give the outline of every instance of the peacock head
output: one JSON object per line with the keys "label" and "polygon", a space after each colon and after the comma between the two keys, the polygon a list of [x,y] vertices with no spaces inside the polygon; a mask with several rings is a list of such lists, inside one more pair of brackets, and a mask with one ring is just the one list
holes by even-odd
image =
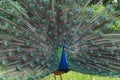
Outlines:
{"label": "peacock head", "polygon": [[64,42],[63,47],[63,48],[67,48],[67,46]]}

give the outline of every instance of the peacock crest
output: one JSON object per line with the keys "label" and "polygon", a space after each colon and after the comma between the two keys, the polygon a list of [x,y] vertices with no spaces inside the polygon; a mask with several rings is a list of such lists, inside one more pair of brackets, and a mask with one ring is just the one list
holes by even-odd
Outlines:
{"label": "peacock crest", "polygon": [[0,0],[0,57],[0,65],[3,70],[6,70],[0,76],[1,79],[6,80],[13,75],[15,80],[26,80],[22,78],[25,73],[31,73],[27,76],[34,80],[38,79],[42,79],[48,75],[53,73],[57,71],[61,71],[66,72],[70,70],[86,74],[105,76],[115,76],[120,77],[120,34],[110,34],[104,31],[109,29],[111,24],[117,26],[118,22],[117,20],[120,19],[120,10],[115,11],[114,5],[108,4],[100,10],[98,6],[102,5],[104,0],[99,0],[93,5],[90,4],[95,0]]}

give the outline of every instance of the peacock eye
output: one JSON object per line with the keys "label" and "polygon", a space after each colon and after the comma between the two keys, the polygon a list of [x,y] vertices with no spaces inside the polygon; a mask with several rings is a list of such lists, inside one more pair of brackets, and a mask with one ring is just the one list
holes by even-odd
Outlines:
{"label": "peacock eye", "polygon": [[51,23],[50,26],[53,28],[55,28],[56,24],[55,26],[55,23]]}
{"label": "peacock eye", "polygon": [[115,44],[114,40],[110,40],[109,43],[111,45],[115,45]]}
{"label": "peacock eye", "polygon": [[44,0],[44,2],[47,6],[50,2],[49,0]]}
{"label": "peacock eye", "polygon": [[112,54],[114,54],[114,51],[111,49],[109,49],[109,53]]}
{"label": "peacock eye", "polygon": [[65,26],[68,30],[70,28],[70,24],[66,24]]}
{"label": "peacock eye", "polygon": [[99,36],[102,37],[105,35],[100,31],[99,32]]}
{"label": "peacock eye", "polygon": [[18,22],[18,24],[23,25],[23,19],[19,19]]}
{"label": "peacock eye", "polygon": [[62,5],[58,5],[58,9],[62,10],[63,8],[63,6]]}
{"label": "peacock eye", "polygon": [[5,41],[4,44],[6,46],[10,46],[11,45],[10,41]]}
{"label": "peacock eye", "polygon": [[120,56],[116,56],[116,60],[120,61]]}
{"label": "peacock eye", "polygon": [[30,64],[30,67],[34,67],[35,65],[32,61]]}
{"label": "peacock eye", "polygon": [[52,13],[52,11],[47,11],[47,15],[50,16]]}
{"label": "peacock eye", "polygon": [[80,45],[81,44],[85,43],[83,39],[81,39],[80,41]]}
{"label": "peacock eye", "polygon": [[2,0],[1,3],[2,5],[6,5],[6,1],[4,1]]}
{"label": "peacock eye", "polygon": [[41,52],[43,51],[43,48],[39,47],[41,48],[37,49]]}
{"label": "peacock eye", "polygon": [[41,61],[39,60],[41,59],[37,58],[34,60],[38,63]]}
{"label": "peacock eye", "polygon": [[28,59],[28,57],[24,55],[22,58],[23,61],[27,61]]}
{"label": "peacock eye", "polygon": [[17,50],[18,52],[22,52],[23,49],[21,47],[17,47]]}
{"label": "peacock eye", "polygon": [[77,25],[78,23],[78,21],[77,20],[73,20],[73,25]]}
{"label": "peacock eye", "polygon": [[37,22],[38,21],[37,17],[33,17],[32,20],[33,22]]}
{"label": "peacock eye", "polygon": [[59,28],[58,31],[60,33],[64,32],[63,31],[62,28]]}
{"label": "peacock eye", "polygon": [[95,43],[92,39],[89,43],[92,45],[96,44]]}
{"label": "peacock eye", "polygon": [[2,64],[4,65],[7,65],[8,63],[8,61],[6,60],[2,60]]}
{"label": "peacock eye", "polygon": [[94,22],[95,26],[99,26],[97,25],[101,24],[97,21]]}
{"label": "peacock eye", "polygon": [[89,19],[84,19],[84,23],[87,24],[89,21]]}
{"label": "peacock eye", "polygon": [[78,3],[80,3],[84,1],[85,0],[77,0]]}
{"label": "peacock eye", "polygon": [[68,15],[68,16],[72,17],[73,16],[73,12],[69,12]]}
{"label": "peacock eye", "polygon": [[35,56],[36,52],[31,52],[30,54],[32,57]]}
{"label": "peacock eye", "polygon": [[67,5],[68,4],[71,4],[72,0],[66,0]]}
{"label": "peacock eye", "polygon": [[54,40],[57,41],[58,39],[58,37],[54,37]]}
{"label": "peacock eye", "polygon": [[2,78],[3,80],[7,80],[8,78],[7,74],[6,76],[5,74]]}
{"label": "peacock eye", "polygon": [[43,19],[42,22],[45,26],[47,24],[47,20],[45,19]]}
{"label": "peacock eye", "polygon": [[77,33],[78,35],[82,35],[84,33],[82,31],[78,31]]}
{"label": "peacock eye", "polygon": [[41,5],[40,10],[40,11],[44,12],[45,11],[45,7],[42,7]]}
{"label": "peacock eye", "polygon": [[35,0],[29,0],[33,3],[37,1]]}
{"label": "peacock eye", "polygon": [[68,35],[71,37],[75,36],[74,35],[72,32]]}
{"label": "peacock eye", "polygon": [[31,36],[31,32],[29,31],[26,32],[26,37],[30,37]]}
{"label": "peacock eye", "polygon": [[105,29],[109,29],[110,27],[107,23],[104,27]]}
{"label": "peacock eye", "polygon": [[9,52],[9,54],[8,52],[9,56],[14,56],[14,52]]}
{"label": "peacock eye", "polygon": [[48,33],[49,36],[52,36],[53,34],[52,30],[51,32],[50,30]]}
{"label": "peacock eye", "polygon": [[105,48],[102,44],[99,48],[103,50],[105,49]]}
{"label": "peacock eye", "polygon": [[95,50],[91,49],[90,48],[89,53],[93,54],[91,53],[94,53],[94,51]]}
{"label": "peacock eye", "polygon": [[19,30],[15,35],[18,37],[20,37],[22,34],[21,30],[20,32]]}
{"label": "peacock eye", "polygon": [[35,4],[30,4],[29,6],[31,10],[34,10],[35,8]]}
{"label": "peacock eye", "polygon": [[20,65],[16,67],[18,68],[16,69],[21,70],[22,68],[22,66]]}
{"label": "peacock eye", "polygon": [[14,16],[17,12],[15,10],[12,10],[11,12]]}
{"label": "peacock eye", "polygon": [[112,22],[114,25],[118,25],[118,21],[117,20],[113,20]]}
{"label": "peacock eye", "polygon": [[32,42],[31,41],[27,41],[26,44],[27,46],[31,46],[32,44]]}
{"label": "peacock eye", "polygon": [[63,37],[63,40],[66,41],[68,39],[65,37]]}
{"label": "peacock eye", "polygon": [[93,10],[90,8],[87,9],[87,14],[92,14]]}
{"label": "peacock eye", "polygon": [[62,23],[64,20],[63,16],[62,15],[60,18],[59,16],[59,19]]}
{"label": "peacock eye", "polygon": [[75,9],[75,13],[78,14],[80,13],[80,9]]}

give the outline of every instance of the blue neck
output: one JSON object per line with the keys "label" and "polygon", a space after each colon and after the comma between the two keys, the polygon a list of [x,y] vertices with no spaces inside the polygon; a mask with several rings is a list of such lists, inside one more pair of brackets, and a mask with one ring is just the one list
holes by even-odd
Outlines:
{"label": "blue neck", "polygon": [[59,71],[67,71],[68,70],[68,66],[66,56],[64,48],[65,50],[65,46],[63,46],[61,58],[59,66]]}

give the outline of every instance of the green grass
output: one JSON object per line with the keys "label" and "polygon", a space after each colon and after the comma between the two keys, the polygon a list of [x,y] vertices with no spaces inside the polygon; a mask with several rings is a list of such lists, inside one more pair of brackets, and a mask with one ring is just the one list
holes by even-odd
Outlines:
{"label": "green grass", "polygon": [[[82,74],[77,72],[69,71],[69,72],[62,75],[62,80],[120,80],[120,78],[109,77],[97,76],[85,74]],[[54,74],[52,74],[48,76],[41,80],[54,80]],[[15,73],[17,74],[11,76],[6,80],[13,80],[14,77],[19,75],[19,73]],[[56,76],[56,80],[60,80],[60,76]],[[25,73],[24,78],[27,78],[28,75],[26,74]],[[1,74],[3,72],[1,71],[0,71]],[[29,80],[29,79],[25,79],[25,80]],[[34,80],[32,79],[30,79],[30,80]],[[39,80],[38,78],[37,80]],[[21,72],[20,71],[20,73],[21,73]]]}
{"label": "green grass", "polygon": [[[100,76],[96,76],[84,74],[79,73],[71,71],[67,73],[62,75],[63,80],[120,80],[120,78],[106,77]],[[50,75],[43,79],[44,80],[54,80],[54,75],[52,75],[54,74]],[[60,76],[55,77],[58,79],[56,80],[60,80]]]}
{"label": "green grass", "polygon": [[[65,80],[120,80],[120,78],[107,77],[99,76],[95,76],[86,74],[76,73],[78,72],[69,71],[69,72],[62,75],[62,79]],[[52,74],[48,76],[41,80],[54,80],[54,74]],[[10,78],[6,80],[10,80],[14,78],[15,76],[14,74],[13,76],[9,77]],[[60,80],[60,76],[56,76],[56,80]],[[24,75],[24,78],[28,76],[26,75]],[[17,74],[16,74],[17,76],[19,75]],[[34,79],[29,79],[32,80]],[[29,80],[28,78],[27,80]],[[25,80],[26,80],[26,79],[25,78]],[[38,80],[38,79],[37,78],[37,80]]]}

